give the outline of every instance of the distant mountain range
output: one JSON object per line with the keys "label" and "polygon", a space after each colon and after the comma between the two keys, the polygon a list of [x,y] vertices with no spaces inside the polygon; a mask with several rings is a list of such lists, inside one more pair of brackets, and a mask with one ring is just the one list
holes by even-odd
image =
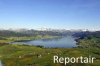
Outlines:
{"label": "distant mountain range", "polygon": [[3,30],[4,29],[0,30],[0,36],[9,36],[7,37],[12,36],[30,36],[41,35],[45,35],[58,36],[65,36],[70,35],[78,37],[80,36],[83,37],[90,35],[94,35],[99,37],[100,35],[100,31],[95,31],[81,30],[72,30],[58,29],[48,29],[42,30],[28,29],[13,29]]}

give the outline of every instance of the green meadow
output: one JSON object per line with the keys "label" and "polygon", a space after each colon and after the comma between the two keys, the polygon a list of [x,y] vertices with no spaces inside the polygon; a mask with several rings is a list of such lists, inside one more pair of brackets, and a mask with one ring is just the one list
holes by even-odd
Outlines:
{"label": "green meadow", "polygon": [[[72,57],[87,56],[92,55],[90,56],[96,57],[96,60],[94,60],[94,63],[82,64],[84,63],[69,63],[65,66],[100,66],[100,38],[92,37],[81,39],[79,39],[78,44],[79,46],[76,48],[48,48],[38,47],[30,45],[18,44],[7,44],[7,42],[11,42],[17,40],[32,40],[33,38],[36,39],[41,39],[41,36],[38,36],[34,37],[12,37],[8,38],[2,37],[2,40],[0,40],[0,59],[3,66],[64,66],[64,64],[54,64],[53,61],[53,56],[56,55],[66,57]],[[55,38],[51,36],[45,36],[43,37],[42,35],[42,38]]]}

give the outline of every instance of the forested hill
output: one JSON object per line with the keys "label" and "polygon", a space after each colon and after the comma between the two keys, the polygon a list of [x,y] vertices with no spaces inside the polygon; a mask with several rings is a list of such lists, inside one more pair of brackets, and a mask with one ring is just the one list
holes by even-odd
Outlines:
{"label": "forested hill", "polygon": [[100,31],[95,31],[93,32],[89,31],[86,31],[82,32],[78,32],[74,34],[73,35],[73,36],[81,38],[90,37],[90,36],[99,37],[100,39]]}

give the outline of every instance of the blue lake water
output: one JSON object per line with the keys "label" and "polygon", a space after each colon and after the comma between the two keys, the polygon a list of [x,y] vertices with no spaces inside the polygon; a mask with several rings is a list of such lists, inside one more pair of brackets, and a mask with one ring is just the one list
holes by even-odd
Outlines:
{"label": "blue lake water", "polygon": [[2,66],[1,60],[0,62],[0,66]]}
{"label": "blue lake water", "polygon": [[70,48],[77,47],[76,43],[75,38],[72,37],[72,36],[69,36],[60,38],[50,39],[42,39],[29,41],[17,42],[12,43],[15,44],[20,44],[18,43],[22,44],[25,44],[39,46],[37,45],[43,46],[47,48]]}

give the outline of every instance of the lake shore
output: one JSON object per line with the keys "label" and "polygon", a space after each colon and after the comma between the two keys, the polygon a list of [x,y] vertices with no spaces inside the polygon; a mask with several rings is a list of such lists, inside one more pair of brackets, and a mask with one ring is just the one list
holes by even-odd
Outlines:
{"label": "lake shore", "polygon": [[[46,64],[49,66],[54,66],[57,64],[52,63],[52,57],[55,55],[61,56],[76,57],[83,56],[87,56],[91,55],[97,58],[96,61],[95,59],[93,64],[70,64],[70,63],[66,65],[74,66],[72,65],[77,65],[75,66],[79,65],[80,66],[85,65],[98,66],[99,64],[100,59],[99,61],[98,59],[100,58],[100,52],[99,54],[100,49],[98,48],[100,45],[96,43],[98,43],[99,40],[100,42],[99,38],[93,37],[91,37],[91,39],[86,38],[84,39],[79,40],[79,44],[84,47],[80,48],[82,47],[72,48],[48,48],[38,47],[30,45],[14,44],[8,44],[1,46],[0,47],[0,58],[3,63],[2,64],[2,65],[9,66],[16,66],[16,63],[20,64],[17,66],[26,66],[30,64],[33,65],[37,66],[39,65],[44,66]],[[91,45],[90,49],[87,47],[90,43]],[[63,66],[63,64],[59,64],[57,65]],[[93,42],[95,42],[96,45],[95,46]],[[46,62],[48,63],[45,63]]]}

